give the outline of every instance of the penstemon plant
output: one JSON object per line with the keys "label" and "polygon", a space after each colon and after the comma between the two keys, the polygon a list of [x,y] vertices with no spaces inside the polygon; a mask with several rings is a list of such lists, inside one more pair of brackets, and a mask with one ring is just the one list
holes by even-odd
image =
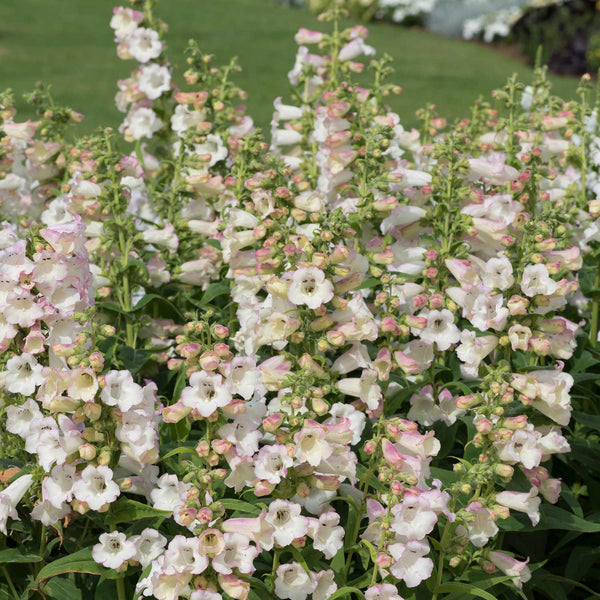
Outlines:
{"label": "penstemon plant", "polygon": [[121,58],[139,63],[129,78],[120,81],[116,104],[126,115],[118,132],[107,129],[69,143],[65,127],[82,116],[55,105],[44,87],[30,95],[40,120],[18,124],[9,92],[0,97],[2,124],[0,267],[1,398],[0,593],[7,597],[50,596],[216,600],[229,598],[319,600],[356,597],[371,600],[530,597],[542,565],[506,549],[504,534],[566,520],[574,531],[599,531],[597,526],[558,506],[562,483],[551,465],[570,451],[571,391],[578,382],[568,367],[583,356],[592,357],[598,336],[598,285],[589,286],[589,271],[597,268],[597,114],[588,80],[583,80],[578,103],[553,98],[541,68],[527,88],[513,78],[487,102],[478,101],[469,117],[451,126],[430,106],[420,112],[421,130],[406,130],[385,99],[402,89],[386,81],[392,73],[388,56],[365,65],[359,59],[375,55],[364,26],[342,28],[343,6],[333,1],[319,19],[329,31],[299,30],[289,103],[276,98],[270,140],[257,131],[242,105],[246,93],[235,85],[236,61],[220,67],[192,41],[187,51],[186,91],[175,87],[154,2],[136,0],[115,10],[111,21]]}

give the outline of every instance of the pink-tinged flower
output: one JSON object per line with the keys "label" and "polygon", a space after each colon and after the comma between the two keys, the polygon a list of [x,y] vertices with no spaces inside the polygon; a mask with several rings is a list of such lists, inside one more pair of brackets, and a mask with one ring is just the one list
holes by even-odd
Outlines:
{"label": "pink-tinged flower", "polygon": [[294,305],[305,305],[312,309],[316,309],[323,304],[328,302],[334,297],[333,284],[325,278],[325,273],[316,267],[300,268],[294,272],[291,284],[288,290],[288,298]]}
{"label": "pink-tinged flower", "polygon": [[483,272],[481,276],[484,285],[491,289],[505,290],[510,288],[514,283],[513,268],[508,258],[504,257],[499,258],[493,257],[487,261]]}
{"label": "pink-tinged flower", "polygon": [[302,117],[304,111],[301,107],[297,107],[292,105],[286,105],[281,102],[281,98],[277,97],[273,103],[275,111],[273,118],[276,122],[281,120],[285,121],[298,119]]}
{"label": "pink-tinged flower", "polygon": [[29,399],[20,405],[12,405],[6,408],[7,419],[6,424],[6,429],[10,432],[24,438],[28,436],[30,430],[31,424],[34,420],[42,420],[42,415],[38,404],[34,399]]}
{"label": "pink-tinged flower", "polygon": [[208,417],[214,413],[217,409],[227,405],[231,402],[232,398],[231,392],[224,383],[221,375],[217,373],[212,374],[205,371],[200,371],[192,374],[190,378],[190,385],[183,390],[181,396],[181,400],[184,405],[195,410],[203,417]]}
{"label": "pink-tinged flower", "polygon": [[492,185],[503,185],[512,181],[519,176],[519,172],[514,168],[505,164],[506,155],[500,153],[492,153],[484,158],[473,158],[468,160],[469,166],[468,178],[472,181],[481,180]]}
{"label": "pink-tinged flower", "polygon": [[346,378],[338,381],[337,386],[339,391],[346,395],[356,397],[366,404],[370,410],[377,410],[382,397],[381,389],[377,382],[378,375],[374,369],[364,369],[360,378]]}
{"label": "pink-tinged flower", "polygon": [[86,402],[90,402],[94,400],[97,391],[99,387],[95,372],[90,368],[73,369],[68,373],[67,392],[70,397]]}
{"label": "pink-tinged flower", "polygon": [[156,228],[148,228],[141,234],[145,242],[152,245],[165,247],[169,252],[171,254],[175,254],[179,244],[179,239],[175,232],[173,224],[167,222],[162,229]]}
{"label": "pink-tinged flower", "polygon": [[92,556],[96,563],[100,564],[109,569],[118,569],[136,554],[136,548],[134,543],[126,538],[126,534],[116,531],[112,531],[114,532],[101,534],[99,538],[99,543],[94,546],[92,550]]}
{"label": "pink-tinged flower", "polygon": [[340,516],[334,511],[330,511],[321,514],[318,519],[310,519],[308,531],[308,535],[313,538],[313,547],[323,552],[326,559],[331,559],[343,545],[344,531],[343,527],[339,527]]}
{"label": "pink-tinged flower", "polygon": [[242,518],[228,519],[222,523],[222,527],[223,531],[231,533],[240,533],[253,540],[264,550],[271,550],[274,542],[273,537],[275,529],[266,519],[266,511],[263,510],[260,516],[253,518]]}
{"label": "pink-tinged flower", "polygon": [[154,63],[142,66],[140,74],[137,82],[139,90],[148,98],[153,100],[158,98],[165,92],[169,91],[171,77],[168,67]]}
{"label": "pink-tinged flower", "polygon": [[44,316],[44,311],[40,305],[30,293],[25,290],[19,289],[9,293],[4,307],[2,311],[7,323],[25,328],[31,327],[40,319]]}
{"label": "pink-tinged flower", "polygon": [[546,265],[540,263],[526,266],[523,272],[521,283],[521,289],[526,296],[531,297],[538,295],[549,296],[553,294],[557,289],[558,285],[550,276]]}
{"label": "pink-tinged flower", "polygon": [[150,138],[163,127],[163,123],[152,109],[146,106],[136,104],[132,106],[129,112],[125,118],[122,125],[127,138],[130,138],[130,141],[145,138]]}
{"label": "pink-tinged flower", "polygon": [[277,596],[282,599],[297,600],[304,600],[316,589],[316,584],[300,564],[296,562],[279,566],[276,572],[277,576],[275,580],[275,592]]}
{"label": "pink-tinged flower", "polygon": [[87,503],[90,509],[94,510],[98,510],[107,503],[112,503],[120,494],[119,486],[113,481],[113,472],[109,467],[102,465],[98,466],[88,465],[81,473],[81,478],[74,483],[72,488],[73,494],[76,499]]}
{"label": "pink-tinged flower", "polygon": [[71,513],[71,508],[69,504],[64,503],[58,508],[53,505],[48,501],[45,500],[36,504],[31,511],[32,518],[39,521],[44,525],[49,526],[53,525]]}
{"label": "pink-tinged flower", "polygon": [[209,559],[200,553],[200,542],[198,538],[188,538],[182,535],[177,535],[170,542],[167,549],[164,554],[164,572],[168,574],[185,573],[200,574],[208,567]]}
{"label": "pink-tinged flower", "polygon": [[156,58],[161,54],[163,46],[159,38],[159,34],[154,30],[147,28],[136,28],[131,34],[127,36],[126,41],[128,51],[131,56],[141,63],[146,63],[151,60]]}
{"label": "pink-tinged flower", "polygon": [[250,590],[250,583],[242,580],[230,574],[228,575],[218,574],[218,580],[219,584],[225,593],[226,593],[232,598],[239,600],[246,600]]}
{"label": "pink-tinged flower", "polygon": [[435,400],[433,396],[433,389],[430,385],[426,385],[418,394],[413,394],[410,399],[411,407],[406,417],[411,421],[415,421],[424,426],[430,426],[435,422],[442,419],[442,412]]}
{"label": "pink-tinged flower", "polygon": [[179,481],[176,475],[166,473],[156,482],[156,486],[151,493],[152,506],[160,510],[170,511],[174,511],[185,504],[187,492],[191,484]]}
{"label": "pink-tinged flower", "polygon": [[440,311],[434,309],[426,315],[427,321],[426,327],[417,333],[422,340],[431,344],[436,343],[439,350],[443,351],[449,348],[460,340],[460,331],[454,323],[454,315],[447,308]]}
{"label": "pink-tinged flower", "polygon": [[360,440],[366,424],[366,415],[361,411],[357,410],[350,404],[338,403],[332,405],[329,411],[330,418],[323,423],[325,425],[333,424],[342,420],[348,420],[350,429],[352,433],[352,438],[350,442],[353,445],[357,444]]}
{"label": "pink-tinged flower", "polygon": [[374,56],[376,52],[374,48],[364,43],[363,38],[356,38],[351,41],[341,49],[338,55],[339,60],[344,61],[351,61],[361,55],[370,56]]}
{"label": "pink-tinged flower", "polygon": [[138,384],[134,383],[131,373],[126,370],[120,371],[110,371],[104,376],[105,384],[99,396],[105,405],[112,406],[118,406],[121,411],[126,412],[139,404],[143,401],[143,390]]}
{"label": "pink-tinged flower", "polygon": [[141,564],[144,569],[149,564],[155,559],[162,554],[163,550],[167,543],[167,539],[155,529],[149,528],[145,528],[140,535],[131,536],[130,540],[135,546],[136,551],[133,558]]}
{"label": "pink-tinged flower", "polygon": [[521,467],[521,469],[531,484],[537,487],[542,496],[550,503],[555,504],[558,500],[560,496],[561,484],[561,480],[549,478],[549,473],[547,469],[543,467],[538,466],[532,469]]}
{"label": "pink-tinged flower", "polygon": [[337,589],[337,585],[334,580],[334,574],[333,570],[329,569],[328,570],[317,573],[312,572],[313,581],[315,582],[316,586],[313,592],[312,600],[327,600],[334,594]]}
{"label": "pink-tinged flower", "polygon": [[492,538],[497,534],[499,530],[492,516],[492,512],[477,502],[471,502],[465,510],[471,514],[473,520],[469,520],[465,523],[468,533],[469,540],[475,547],[480,548],[486,545],[490,538]]}
{"label": "pink-tinged flower", "polygon": [[115,32],[117,39],[122,39],[126,36],[132,34],[137,29],[138,25],[144,18],[143,13],[134,10],[130,8],[122,7],[117,7],[113,9],[113,15],[110,22],[110,26]]}
{"label": "pink-tinged flower", "polygon": [[265,390],[262,384],[262,379],[261,374],[256,365],[256,360],[248,356],[237,356],[223,368],[223,373],[227,377],[226,381],[232,392],[232,393],[241,395],[246,401],[256,395],[263,395]]}
{"label": "pink-tinged flower", "polygon": [[52,469],[51,476],[44,479],[42,483],[43,497],[45,501],[49,501],[55,508],[60,509],[64,502],[70,502],[73,497],[73,486],[76,479],[76,469],[74,465],[57,465]]}
{"label": "pink-tinged flower", "polygon": [[254,572],[255,568],[253,562],[259,552],[256,546],[252,546],[248,537],[239,533],[224,533],[224,551],[212,558],[212,568],[219,573],[227,575],[233,573],[232,569],[235,568],[241,573],[248,574]]}
{"label": "pink-tinged flower", "polygon": [[503,298],[500,294],[492,296],[483,294],[479,294],[474,300],[468,315],[469,320],[473,326],[482,331],[486,331],[489,329],[502,330],[505,328],[509,314],[509,310],[503,305]]}
{"label": "pink-tinged flower", "polygon": [[409,540],[421,540],[432,531],[437,521],[437,514],[432,510],[427,500],[419,495],[405,495],[403,501],[392,508],[392,513],[394,516],[391,526],[392,530],[399,535]]}
{"label": "pink-tinged flower", "polygon": [[521,463],[526,468],[531,469],[540,464],[543,456],[543,452],[538,446],[538,441],[541,436],[538,432],[534,432],[527,430],[516,430],[508,440],[501,439],[494,443],[498,453],[498,457],[503,461],[509,464]]}
{"label": "pink-tinged flower", "polygon": [[365,600],[404,600],[398,593],[397,587],[391,584],[381,584],[370,587],[365,593]]}
{"label": "pink-tinged flower", "polygon": [[205,589],[194,590],[190,595],[189,600],[224,600],[221,594],[213,590]]}
{"label": "pink-tinged flower", "polygon": [[13,481],[10,485],[0,492],[0,531],[7,536],[7,522],[8,518],[19,519],[16,507],[28,490],[31,485],[33,478],[32,474],[25,474]]}
{"label": "pink-tinged flower", "polygon": [[306,462],[315,467],[328,458],[333,454],[334,446],[326,440],[327,434],[324,428],[320,426],[312,426],[306,425],[293,437],[296,444],[295,459],[299,462]]}
{"label": "pink-tinged flower", "polygon": [[511,577],[513,582],[518,589],[522,589],[522,584],[530,580],[531,578],[531,573],[527,565],[529,559],[526,561],[519,561],[512,557],[504,553],[495,551],[489,551],[488,557],[496,567],[500,569],[506,575]]}
{"label": "pink-tinged flower", "polygon": [[496,502],[510,509],[527,513],[534,527],[539,523],[540,517],[539,508],[541,500],[538,496],[538,490],[535,486],[527,493],[509,491],[505,491],[497,494],[495,498]]}
{"label": "pink-tinged flower", "polygon": [[430,551],[427,541],[415,541],[404,543],[397,543],[389,546],[388,551],[396,562],[390,567],[391,574],[399,580],[404,581],[408,588],[412,588],[417,586],[423,581],[430,577],[433,570],[433,561],[429,558],[424,558]]}
{"label": "pink-tinged flower", "polygon": [[319,43],[323,40],[323,32],[309,30],[305,28],[300,28],[296,34],[294,39],[298,45],[306,44]]}
{"label": "pink-tinged flower", "polygon": [[287,476],[287,470],[293,465],[293,460],[288,454],[286,446],[282,445],[266,445],[261,448],[255,461],[255,466],[254,470],[256,475],[259,479],[265,480],[273,484],[278,484],[281,480]]}
{"label": "pink-tinged flower", "polygon": [[265,519],[274,529],[273,539],[282,547],[290,544],[296,539],[305,536],[308,532],[309,522],[307,518],[300,515],[301,511],[301,505],[283,500],[275,500],[269,506]]}
{"label": "pink-tinged flower", "polygon": [[33,395],[37,387],[41,385],[44,381],[42,373],[43,368],[31,354],[24,354],[14,356],[7,361],[4,376],[4,386],[7,391],[24,395],[29,396]]}

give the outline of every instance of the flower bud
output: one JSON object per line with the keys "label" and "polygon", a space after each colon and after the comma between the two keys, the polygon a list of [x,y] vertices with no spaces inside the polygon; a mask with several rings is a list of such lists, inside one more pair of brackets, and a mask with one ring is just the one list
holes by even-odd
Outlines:
{"label": "flower bud", "polygon": [[495,471],[503,480],[508,481],[511,479],[514,473],[514,468],[509,465],[500,463],[495,466]]}
{"label": "flower bud", "polygon": [[90,461],[94,460],[97,454],[96,448],[90,443],[86,443],[79,447],[79,455],[83,460]]}

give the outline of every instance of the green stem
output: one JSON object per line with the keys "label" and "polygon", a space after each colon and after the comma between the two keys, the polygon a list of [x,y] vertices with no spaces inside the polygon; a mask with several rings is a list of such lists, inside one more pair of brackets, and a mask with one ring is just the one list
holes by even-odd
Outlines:
{"label": "green stem", "polygon": [[[591,314],[591,324],[589,338],[590,344],[592,348],[596,348],[598,335],[599,323],[599,315],[600,309],[599,302],[596,294],[593,303],[592,301]],[[594,285],[594,289],[595,295],[600,285],[600,261],[597,267]]]}
{"label": "green stem", "polygon": [[274,553],[273,562],[271,576],[271,580],[272,592],[274,589],[274,585],[276,573],[276,571],[279,566],[279,550],[275,548]]}
{"label": "green stem", "polygon": [[118,578],[120,579],[116,579],[117,592],[118,596],[118,600],[126,600],[125,583],[124,578]]}
{"label": "green stem", "polygon": [[20,597],[17,591],[11,578],[8,570],[5,565],[1,565],[0,569],[5,577],[11,592],[15,600],[19,600]]}
{"label": "green stem", "polygon": [[441,548],[440,552],[436,574],[436,583],[433,595],[431,600],[437,600],[438,596],[437,590],[440,586],[442,582],[444,564],[445,556],[445,546],[448,536],[450,535],[451,525],[450,521],[447,521],[444,529],[440,543]]}

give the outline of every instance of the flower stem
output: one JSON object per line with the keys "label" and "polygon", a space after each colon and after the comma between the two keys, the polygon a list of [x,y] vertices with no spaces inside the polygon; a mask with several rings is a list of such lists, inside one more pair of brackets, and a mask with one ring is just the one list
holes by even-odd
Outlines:
{"label": "flower stem", "polygon": [[5,577],[9,587],[13,596],[16,600],[19,600],[20,597],[16,589],[8,571],[5,565],[1,565],[0,569]]}
{"label": "flower stem", "polygon": [[116,583],[117,589],[118,600],[126,600],[125,583],[124,578],[118,578],[120,579],[116,579]]}
{"label": "flower stem", "polygon": [[[589,337],[590,344],[592,348],[596,348],[599,325],[599,315],[600,309],[599,302],[596,295],[592,303],[591,310],[591,323]],[[600,286],[600,263],[598,263],[594,284],[594,294],[597,294],[597,291]]]}

